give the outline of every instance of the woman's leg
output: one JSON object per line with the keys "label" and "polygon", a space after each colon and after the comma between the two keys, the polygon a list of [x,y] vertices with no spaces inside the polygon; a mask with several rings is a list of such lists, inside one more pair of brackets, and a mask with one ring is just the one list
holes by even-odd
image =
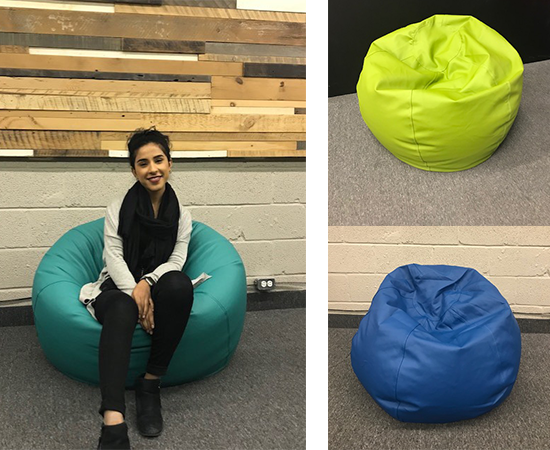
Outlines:
{"label": "woman's leg", "polygon": [[183,335],[190,315],[193,302],[193,287],[190,278],[181,271],[171,271],[164,274],[153,288],[151,294],[154,305],[154,321],[155,327],[153,331],[151,352],[147,368],[146,378],[162,377],[166,372],[173,355]]}
{"label": "woman's leg", "polygon": [[99,350],[99,363],[100,385],[102,400],[99,412],[103,417],[105,412],[117,411],[125,417],[125,403],[124,392],[130,357],[133,334],[138,320],[138,307],[132,297],[117,289],[103,291],[98,297],[94,305],[96,316],[98,320],[103,326],[100,339]]}

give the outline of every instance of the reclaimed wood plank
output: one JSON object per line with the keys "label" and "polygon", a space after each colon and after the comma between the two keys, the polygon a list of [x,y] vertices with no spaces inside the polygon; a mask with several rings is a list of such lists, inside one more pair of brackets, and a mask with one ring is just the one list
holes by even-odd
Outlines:
{"label": "reclaimed wood plank", "polygon": [[245,56],[276,56],[283,57],[306,58],[306,47],[294,46],[287,46],[263,44],[246,44],[236,43],[214,42],[205,42],[205,53],[212,54],[240,55]]}
{"label": "reclaimed wood plank", "polygon": [[9,53],[28,54],[29,52],[29,47],[17,45],[0,45],[0,53]]}
{"label": "reclaimed wood plank", "polygon": [[35,154],[34,153],[32,149],[0,149],[0,156],[5,157],[31,157]]}
{"label": "reclaimed wood plank", "polygon": [[228,152],[228,157],[244,157],[248,158],[269,157],[271,158],[276,157],[306,157],[306,151],[290,150],[281,150],[259,151],[237,150],[232,150]]}
{"label": "reclaimed wood plank", "polygon": [[100,5],[95,2],[88,4],[81,2],[50,1],[50,2],[38,0],[35,1],[31,0],[0,0],[0,7],[32,9],[55,10],[66,10],[71,11],[94,12],[114,13],[114,6],[110,0],[108,5]]}
{"label": "reclaimed wood plank", "polygon": [[98,150],[82,149],[79,148],[75,149],[34,149],[34,157],[109,157],[108,151],[102,150]]}
{"label": "reclaimed wood plank", "polygon": [[261,10],[266,11],[278,11],[297,12],[306,13],[306,0],[237,0],[237,9]]}
{"label": "reclaimed wood plank", "polygon": [[205,42],[197,41],[180,41],[166,40],[152,39],[122,38],[122,50],[126,52],[156,52],[179,53],[183,53],[200,54],[205,53]]}
{"label": "reclaimed wood plank", "polygon": [[306,109],[305,107],[301,108],[303,107],[299,107],[295,108],[295,114],[306,114]]}
{"label": "reclaimed wood plank", "polygon": [[78,1],[88,2],[92,2],[118,4],[118,3],[127,4],[131,4],[154,5],[160,5],[167,1],[165,0],[80,0]]}
{"label": "reclaimed wood plank", "polygon": [[92,79],[103,80],[124,80],[166,82],[176,82],[180,83],[193,82],[211,82],[211,77],[207,75],[171,74],[151,74],[139,72],[130,73],[114,72],[94,72],[62,70],[26,69],[0,68],[0,76],[30,77],[67,78]]}
{"label": "reclaimed wood plank", "polygon": [[29,110],[74,111],[104,111],[171,113],[189,113],[206,114],[210,113],[210,103],[208,99],[185,98],[170,98],[120,97],[53,95],[11,94],[0,94],[0,109]]}
{"label": "reclaimed wood plank", "polygon": [[[262,133],[248,132],[249,133],[229,132],[217,132],[169,132],[170,139],[174,141],[264,141],[302,141],[306,139],[306,133],[289,133],[285,132],[273,133],[266,132]],[[99,133],[102,141],[112,140],[122,140],[126,141],[129,136],[128,133],[104,131]],[[26,133],[34,133],[27,130]]]}
{"label": "reclaimed wood plank", "polygon": [[210,18],[179,16],[163,16],[162,27],[158,27],[159,15],[133,14],[115,14],[88,12],[63,11],[52,13],[48,11],[37,9],[0,8],[0,32],[11,32],[80,35],[149,39],[162,39],[166,40],[259,43],[305,46],[305,23],[274,22],[251,20],[233,20]]}
{"label": "reclaimed wood plank", "polygon": [[229,8],[233,9],[237,7],[236,6],[237,0],[162,0],[163,5],[189,6],[211,8]]}
{"label": "reclaimed wood plank", "polygon": [[40,130],[31,131],[19,130],[0,130],[0,148],[5,149],[13,148],[30,149],[69,149],[96,150],[101,149],[101,136],[99,132],[60,131]]}
{"label": "reclaimed wood plank", "polygon": [[253,100],[219,99],[214,99],[210,102],[212,107],[266,107],[283,108],[287,107],[298,108],[305,108],[307,102],[299,100],[280,101],[274,100]]}
{"label": "reclaimed wood plank", "polygon": [[217,18],[241,20],[257,20],[266,21],[285,22],[306,23],[306,14],[302,13],[275,12],[218,8],[198,7],[176,6],[165,5],[156,7],[127,5],[115,5],[115,13],[120,14],[127,13],[183,16],[213,18]]}
{"label": "reclaimed wood plank", "polygon": [[[221,151],[177,151],[171,152],[171,156],[173,159],[186,158],[223,158],[227,157],[227,151],[223,150]],[[114,158],[128,158],[128,150],[108,150],[109,157]]]}
{"label": "reclaimed wood plank", "polygon": [[294,114],[294,108],[290,108],[252,107],[212,107],[210,112],[213,114],[250,114],[273,115],[290,115]]}
{"label": "reclaimed wood plank", "polygon": [[0,110],[0,129],[41,130],[111,131],[125,131],[134,130],[141,127],[147,128],[153,125],[166,131],[191,131],[200,132],[205,131],[232,132],[293,132],[304,133],[306,126],[305,116],[295,115],[247,115],[174,114],[120,113],[108,112],[76,112],[54,111],[20,111]]}
{"label": "reclaimed wood plank", "polygon": [[106,80],[23,77],[0,77],[0,93],[8,93],[54,95],[74,95],[111,97],[120,96],[124,97],[185,98],[211,98],[211,83],[172,83],[148,81]]}
{"label": "reclaimed wood plank", "polygon": [[101,72],[105,71],[123,73],[137,73],[141,72],[159,74],[165,74],[180,73],[190,75],[242,75],[242,63],[220,62],[183,61],[160,61],[111,59],[86,57],[35,55],[4,54],[0,61],[0,68],[19,69],[29,69],[38,70],[46,66],[50,70],[68,70],[80,72]]}
{"label": "reclaimed wood plank", "polygon": [[30,47],[70,48],[77,49],[112,50],[122,50],[122,38],[105,37],[97,36],[75,36],[69,35],[47,34],[16,33],[0,32],[0,44],[5,45],[18,45]]}
{"label": "reclaimed wood plank", "polygon": [[[126,142],[131,132],[104,132],[82,131],[28,130],[0,130],[0,149],[59,150],[99,150],[103,152],[110,148],[105,143],[111,140],[121,142],[115,147],[119,151],[127,151]],[[172,143],[180,142],[188,148],[194,148],[194,150],[205,150],[225,147],[238,150],[250,149],[273,150],[282,149],[280,142],[284,142],[284,149],[305,149],[305,141],[295,141],[299,139],[305,139],[305,134],[301,133],[177,133],[168,133]],[[277,141],[277,145],[269,145],[269,141]],[[287,139],[292,142],[281,141]]]}
{"label": "reclaimed wood plank", "polygon": [[243,63],[243,76],[248,77],[258,77],[281,78],[306,78],[306,65],[274,64],[248,63]]}
{"label": "reclaimed wood plank", "polygon": [[302,79],[278,79],[262,78],[228,77],[212,76],[212,99],[219,99],[272,100],[306,100],[306,82]]}
{"label": "reclaimed wood plank", "polygon": [[214,54],[201,54],[199,57],[199,61],[218,61],[241,62],[245,62],[275,64],[291,64],[306,65],[306,58],[281,57],[271,56],[252,56],[236,55]]}
{"label": "reclaimed wood plank", "polygon": [[172,154],[172,158],[178,159],[181,158],[218,158],[223,157],[223,158],[227,157],[227,151],[177,151]]}
{"label": "reclaimed wood plank", "polygon": [[[292,141],[262,141],[258,142],[250,141],[180,141],[171,139],[172,150],[177,151],[182,151],[229,150],[296,150],[296,142]],[[101,149],[106,150],[123,150],[127,149],[127,144],[126,140],[116,141],[107,140],[101,142]]]}
{"label": "reclaimed wood plank", "polygon": [[64,49],[50,48],[32,47],[28,53],[32,55],[64,56],[90,58],[102,58],[111,60],[120,59],[138,59],[142,61],[158,60],[161,61],[198,61],[198,55],[194,54],[153,53],[151,52],[134,52],[112,51],[99,50],[79,49]]}
{"label": "reclaimed wood plank", "polygon": [[305,150],[306,148],[306,141],[299,141],[298,140],[296,149],[299,150]]}

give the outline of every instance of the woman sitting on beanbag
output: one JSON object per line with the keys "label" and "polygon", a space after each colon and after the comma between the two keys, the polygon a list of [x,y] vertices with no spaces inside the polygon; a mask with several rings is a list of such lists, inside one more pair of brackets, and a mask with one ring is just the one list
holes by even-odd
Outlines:
{"label": "woman sitting on beanbag", "polygon": [[125,382],[128,371],[133,334],[138,321],[143,329],[152,336],[151,352],[145,372],[135,380],[135,388],[138,431],[145,436],[151,437],[160,435],[163,426],[160,398],[160,377],[166,374],[169,364],[186,328],[193,302],[193,286],[191,280],[181,271],[185,262],[192,229],[191,214],[179,204],[178,198],[168,181],[172,166],[169,138],[153,128],[139,129],[128,140],[129,160],[136,182],[123,197],[112,202],[106,209],[103,258],[104,266],[97,281],[83,286],[80,293],[80,299],[94,318],[102,324],[99,351],[100,385],[102,400],[99,412],[104,418],[98,448],[130,449],[128,430],[125,420]]}

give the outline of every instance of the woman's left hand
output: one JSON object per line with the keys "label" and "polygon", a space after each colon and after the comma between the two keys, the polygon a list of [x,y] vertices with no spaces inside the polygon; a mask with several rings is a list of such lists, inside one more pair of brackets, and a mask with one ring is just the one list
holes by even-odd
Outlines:
{"label": "woman's left hand", "polygon": [[149,307],[148,312],[145,318],[144,319],[140,319],[140,323],[143,329],[148,333],[152,335],[153,334],[154,324],[154,304],[151,298],[149,301]]}

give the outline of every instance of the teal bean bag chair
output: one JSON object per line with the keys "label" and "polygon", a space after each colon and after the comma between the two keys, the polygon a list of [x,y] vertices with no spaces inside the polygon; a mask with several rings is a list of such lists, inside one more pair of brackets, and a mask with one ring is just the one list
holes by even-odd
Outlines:
{"label": "teal bean bag chair", "polygon": [[428,171],[452,172],[472,168],[488,159],[505,138],[517,115],[521,99],[523,76],[523,63],[517,51],[498,33],[472,16],[436,15],[421,22],[401,28],[374,41],[369,48],[357,86],[358,101],[363,119],[379,142],[395,156],[411,166]]}
{"label": "teal bean bag chair", "polygon": [[[32,293],[32,305],[38,338],[47,359],[62,372],[73,379],[99,386],[98,351],[102,325],[94,319],[79,300],[79,293],[82,286],[97,279],[102,268],[104,217],[71,229],[56,242],[44,256],[37,269],[34,279]],[[188,324],[182,339],[174,354],[166,375],[162,379],[162,386],[173,386],[212,375],[223,369],[229,362],[236,349],[243,327],[246,308],[246,282],[245,271],[241,258],[231,243],[221,235],[204,224],[194,221],[187,259],[183,270],[192,280],[204,272],[212,277],[196,287],[194,293],[194,302]],[[150,352],[151,338],[137,323],[133,338],[126,388],[132,387],[137,376],[145,371]]]}

